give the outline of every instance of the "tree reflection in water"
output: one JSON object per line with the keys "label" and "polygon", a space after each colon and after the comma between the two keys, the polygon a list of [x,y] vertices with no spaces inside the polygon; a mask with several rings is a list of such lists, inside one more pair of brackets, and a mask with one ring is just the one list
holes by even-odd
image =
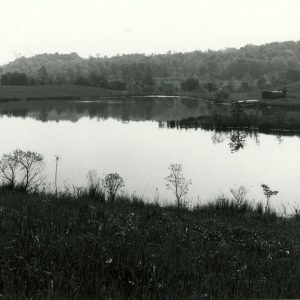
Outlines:
{"label": "tree reflection in water", "polygon": [[230,141],[229,143],[230,149],[232,153],[235,152],[240,151],[238,150],[243,149],[246,143],[246,139],[249,134],[247,132],[239,130],[232,130],[230,134]]}
{"label": "tree reflection in water", "polygon": [[259,145],[260,143],[259,136],[258,132],[254,131],[249,131],[238,129],[234,129],[236,130],[226,131],[222,131],[214,130],[211,139],[213,143],[214,144],[218,144],[223,143],[225,140],[229,139],[229,143],[228,144],[232,153],[236,152],[242,149],[246,146],[246,140],[248,137],[254,139],[256,144]]}
{"label": "tree reflection in water", "polygon": [[219,131],[215,130],[213,133],[212,137],[211,137],[213,144],[219,144],[223,142],[224,142],[224,141],[226,137],[226,133]]}

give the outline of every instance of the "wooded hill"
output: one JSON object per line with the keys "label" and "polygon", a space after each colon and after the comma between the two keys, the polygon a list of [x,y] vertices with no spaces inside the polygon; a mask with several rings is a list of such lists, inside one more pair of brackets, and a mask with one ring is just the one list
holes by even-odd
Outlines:
{"label": "wooded hill", "polygon": [[209,92],[225,86],[229,91],[236,88],[263,88],[269,86],[278,86],[300,80],[300,42],[289,41],[280,43],[276,42],[259,46],[248,45],[239,49],[232,48],[216,51],[197,51],[186,53],[173,53],[169,52],[165,54],[153,55],[135,54],[110,57],[90,57],[86,60],[75,53],[67,54],[42,54],[28,58],[22,57],[2,67],[0,71],[2,85],[63,84],[67,83],[83,85],[98,86],[104,88],[120,90],[130,90],[172,92],[181,90],[190,91],[205,90]]}

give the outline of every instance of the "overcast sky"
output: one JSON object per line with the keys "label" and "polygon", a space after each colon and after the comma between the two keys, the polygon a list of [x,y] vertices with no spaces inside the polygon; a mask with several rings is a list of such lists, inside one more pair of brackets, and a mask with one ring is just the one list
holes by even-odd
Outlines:
{"label": "overcast sky", "polygon": [[75,52],[84,57],[98,54],[102,56],[126,53],[165,53],[169,50],[178,52],[198,50],[219,49],[230,47],[240,47],[247,44],[261,44],[274,41],[300,40],[300,0],[128,0],[0,0],[0,65],[22,55],[29,56],[41,53],[66,53]]}

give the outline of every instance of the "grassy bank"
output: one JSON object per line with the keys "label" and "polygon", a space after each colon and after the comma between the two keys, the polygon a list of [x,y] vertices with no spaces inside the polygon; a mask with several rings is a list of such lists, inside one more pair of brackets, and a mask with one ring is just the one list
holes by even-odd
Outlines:
{"label": "grassy bank", "polygon": [[58,196],[46,194],[30,194],[1,190],[0,197],[0,256],[1,264],[0,293],[5,297],[34,298],[121,299],[186,299],[237,298],[300,298],[300,221],[297,216],[290,218],[280,217],[269,211],[265,212],[261,206],[254,208],[246,203],[237,203],[219,199],[216,203],[188,210],[183,208],[179,215],[175,207],[161,207],[156,204],[145,204],[136,198],[120,197],[114,202],[108,202],[98,197],[91,197],[84,193],[77,197],[66,193]]}
{"label": "grassy bank", "polygon": [[[134,95],[145,95],[139,91],[122,91],[105,89],[98,87],[86,86],[80,85],[64,84],[62,85],[43,85],[21,86],[12,86],[0,85],[0,101],[23,100],[68,100],[85,99],[107,97],[118,97]],[[260,100],[261,104],[276,106],[300,106],[300,81],[287,85],[288,93],[288,98],[270,100],[261,99],[261,89],[241,90],[231,92],[229,98],[223,98],[219,96],[217,91],[211,93],[198,91],[192,92],[180,90],[170,93],[164,93],[153,91],[148,93],[151,94],[175,96],[190,97],[209,100],[219,102],[230,102],[230,100],[244,100],[255,99]],[[268,89],[279,89],[278,87]]]}
{"label": "grassy bank", "polygon": [[[134,95],[135,96],[145,96],[145,94],[140,91],[126,91],[110,90],[97,87],[78,85],[43,85],[21,86],[10,86],[0,85],[0,101],[25,100],[74,100],[88,98],[115,97],[121,97]],[[212,96],[206,93],[179,91],[175,93],[162,93],[153,91],[146,94],[155,95],[177,96],[210,99]]]}
{"label": "grassy bank", "polygon": [[292,82],[294,83],[287,84],[285,85],[288,91],[287,97],[286,98],[276,99],[262,99],[262,91],[265,90],[280,90],[284,87],[282,86],[276,86],[260,89],[253,89],[241,91],[234,91],[231,95],[232,99],[237,100],[249,100],[254,99],[259,100],[261,105],[276,106],[283,107],[288,106],[286,107],[300,106],[300,82]]}
{"label": "grassy bank", "polygon": [[90,98],[105,97],[120,96],[124,96],[125,91],[119,91],[109,90],[97,87],[93,87],[74,85],[48,85],[26,86],[6,86],[0,85],[0,101],[11,100],[37,100],[48,99],[75,99]]}

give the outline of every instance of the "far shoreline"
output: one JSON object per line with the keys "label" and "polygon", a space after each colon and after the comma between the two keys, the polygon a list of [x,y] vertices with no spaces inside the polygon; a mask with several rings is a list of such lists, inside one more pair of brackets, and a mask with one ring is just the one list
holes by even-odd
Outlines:
{"label": "far shoreline", "polygon": [[190,99],[209,102],[217,104],[229,104],[232,102],[238,102],[244,105],[248,106],[265,105],[270,106],[287,107],[291,106],[293,107],[300,106],[300,97],[292,95],[288,95],[287,98],[273,99],[262,99],[259,91],[247,91],[233,92],[229,99],[213,99],[213,95],[205,94],[198,92],[187,92],[181,91],[173,94],[157,93],[144,93],[132,92],[124,90],[109,90],[93,86],[71,85],[32,85],[24,86],[0,85],[0,103],[15,101],[55,101],[59,100],[64,101],[96,101],[104,99],[147,98],[179,98]]}

